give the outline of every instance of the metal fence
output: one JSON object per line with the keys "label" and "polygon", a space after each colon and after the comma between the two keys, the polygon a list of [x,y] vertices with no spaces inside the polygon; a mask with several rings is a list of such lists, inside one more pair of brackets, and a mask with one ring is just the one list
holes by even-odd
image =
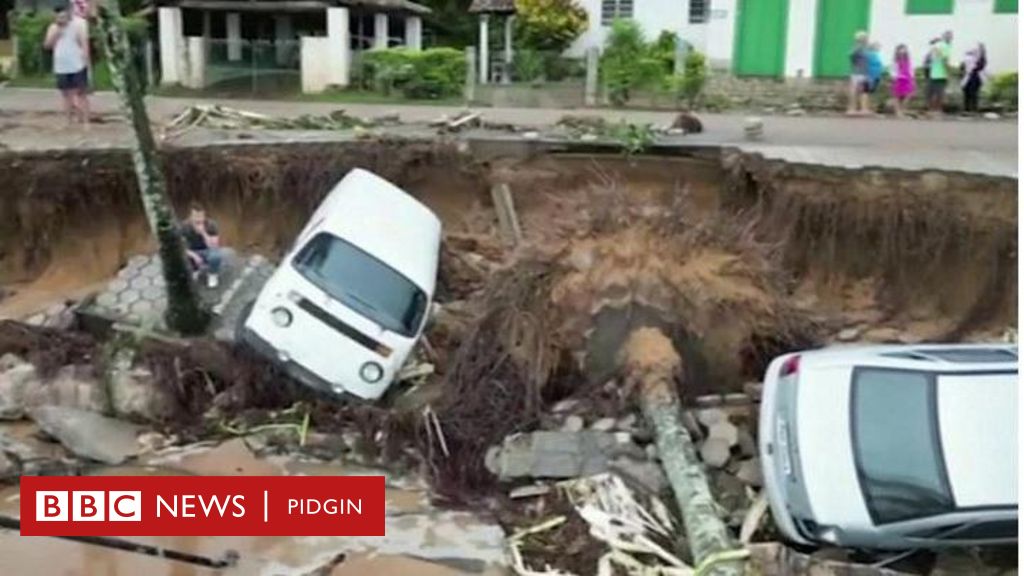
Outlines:
{"label": "metal fence", "polygon": [[206,42],[204,82],[204,90],[216,94],[246,96],[273,96],[294,94],[301,91],[301,43],[297,40],[237,40],[213,39]]}

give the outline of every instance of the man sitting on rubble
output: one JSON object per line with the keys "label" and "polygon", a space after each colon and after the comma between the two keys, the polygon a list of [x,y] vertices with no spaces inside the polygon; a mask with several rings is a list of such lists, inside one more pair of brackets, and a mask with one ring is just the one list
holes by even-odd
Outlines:
{"label": "man sitting on rubble", "polygon": [[198,204],[191,204],[189,219],[181,224],[181,232],[186,245],[187,256],[193,271],[193,277],[197,278],[202,272],[206,273],[207,287],[211,289],[216,288],[219,284],[219,273],[222,259],[219,232],[216,222],[206,217],[205,208]]}

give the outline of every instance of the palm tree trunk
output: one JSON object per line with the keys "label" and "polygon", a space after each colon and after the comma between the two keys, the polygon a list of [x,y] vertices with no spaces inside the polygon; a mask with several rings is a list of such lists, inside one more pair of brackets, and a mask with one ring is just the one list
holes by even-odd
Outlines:
{"label": "palm tree trunk", "polygon": [[159,252],[168,300],[165,319],[169,328],[183,334],[200,334],[205,328],[210,316],[200,304],[196,290],[192,282],[182,239],[178,231],[175,215],[166,190],[166,186],[144,102],[144,94],[138,72],[132,60],[129,41],[123,25],[118,0],[108,0],[98,7],[99,28],[113,83],[120,98],[122,109],[130,121],[135,138],[131,154],[147,219],[159,245]]}
{"label": "palm tree trunk", "polygon": [[632,331],[623,350],[627,382],[637,389],[643,414],[655,432],[655,439],[662,465],[674,494],[684,525],[687,543],[697,566],[708,566],[705,573],[709,576],[741,576],[744,572],[743,561],[727,560],[734,545],[727,528],[719,516],[716,504],[711,494],[703,465],[698,458],[692,439],[682,423],[682,409],[674,384],[675,380],[682,372],[682,361],[669,338],[656,328],[646,327]]}

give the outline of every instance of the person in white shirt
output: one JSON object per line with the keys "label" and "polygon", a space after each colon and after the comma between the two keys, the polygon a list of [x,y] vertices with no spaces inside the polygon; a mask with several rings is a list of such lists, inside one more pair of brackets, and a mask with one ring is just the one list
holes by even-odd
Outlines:
{"label": "person in white shirt", "polygon": [[69,7],[57,11],[54,21],[48,28],[44,42],[45,47],[53,51],[53,71],[56,77],[56,84],[62,95],[69,123],[77,121],[87,124],[89,120],[88,84],[89,46],[87,26],[85,19],[73,15]]}

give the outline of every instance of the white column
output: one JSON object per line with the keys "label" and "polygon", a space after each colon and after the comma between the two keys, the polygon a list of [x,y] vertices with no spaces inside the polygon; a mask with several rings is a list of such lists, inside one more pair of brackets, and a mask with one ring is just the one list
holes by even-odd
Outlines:
{"label": "white column", "polygon": [[167,85],[178,84],[182,82],[184,71],[184,56],[185,52],[181,9],[174,7],[159,7],[158,16],[160,51],[161,83]]}
{"label": "white column", "polygon": [[228,13],[226,16],[227,56],[229,61],[238,61],[242,59],[241,22],[239,13]]}
{"label": "white column", "polygon": [[289,53],[294,47],[292,19],[291,15],[274,15],[275,27],[275,60],[278,65],[283,65],[287,63]]}
{"label": "white column", "polygon": [[420,17],[416,16],[407,16],[405,20],[405,46],[414,50],[422,50],[422,21]]}
{"label": "white column", "polygon": [[330,84],[340,87],[347,87],[349,82],[351,51],[350,46],[349,9],[340,7],[332,7],[327,9],[327,29],[329,46],[328,57],[330,69]]}
{"label": "white column", "polygon": [[481,14],[479,28],[479,60],[478,64],[479,70],[479,79],[481,84],[488,84],[489,77],[488,30],[489,18],[489,14]]}
{"label": "white column", "polygon": [[385,13],[376,13],[374,16],[374,36],[373,49],[386,49],[388,46],[388,15]]}
{"label": "white column", "polygon": [[711,65],[727,67],[731,65],[735,40],[735,29],[737,22],[737,0],[711,0],[711,11],[707,31],[706,53]]}
{"label": "white column", "polygon": [[512,38],[513,26],[515,15],[509,15],[505,17],[504,26],[504,51],[503,58],[505,65],[503,71],[502,82],[506,84],[510,82],[510,77],[513,59]]}
{"label": "white column", "polygon": [[[817,18],[809,19],[807,15],[816,15],[818,8],[818,0],[789,0],[787,27],[784,37],[786,42],[785,55],[784,75],[788,77],[795,77],[801,74],[805,79],[813,76],[813,63],[817,30]],[[848,41],[852,44],[852,37]]]}
{"label": "white column", "polygon": [[211,18],[212,16],[210,11],[203,11],[202,30],[202,34],[203,38],[209,39],[211,36],[211,28],[212,30]]}
{"label": "white column", "polygon": [[194,89],[202,89],[206,87],[206,76],[207,44],[208,40],[204,37],[186,37],[187,45],[188,59],[187,75],[181,83],[186,87]]}

